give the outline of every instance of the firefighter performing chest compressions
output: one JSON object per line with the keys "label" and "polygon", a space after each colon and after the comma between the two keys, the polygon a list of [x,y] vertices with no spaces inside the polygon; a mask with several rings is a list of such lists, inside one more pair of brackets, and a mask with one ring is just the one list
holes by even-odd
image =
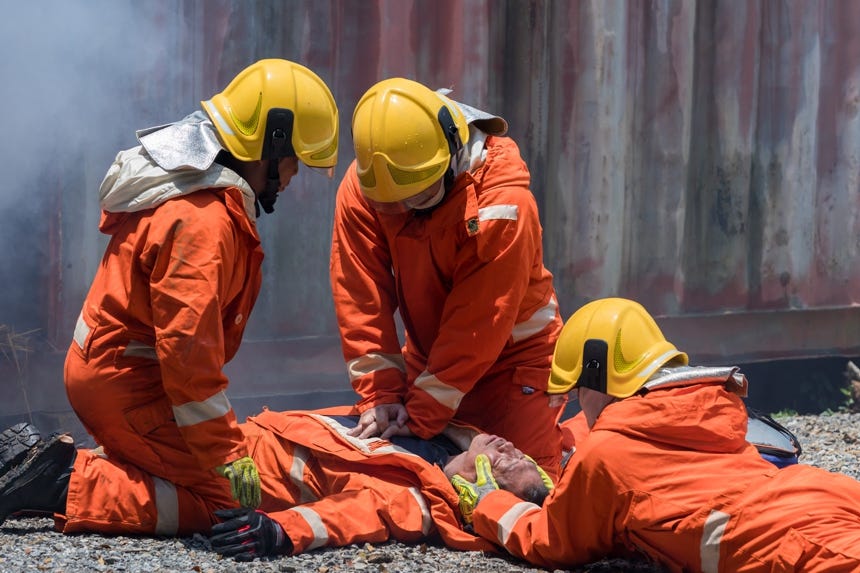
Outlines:
{"label": "firefighter performing chest compressions", "polygon": [[[353,435],[360,437],[406,435],[431,438],[455,418],[505,438],[536,460],[550,475],[556,475],[561,457],[561,434],[556,424],[563,408],[546,393],[551,353],[562,323],[551,275],[543,263],[542,231],[528,169],[514,140],[506,136],[507,123],[501,118],[449,98],[445,90],[435,91],[406,78],[390,78],[373,85],[360,99],[351,118],[355,157],[337,191],[331,254],[330,275],[343,352],[361,416]],[[405,332],[402,345],[394,312],[399,313]]]}

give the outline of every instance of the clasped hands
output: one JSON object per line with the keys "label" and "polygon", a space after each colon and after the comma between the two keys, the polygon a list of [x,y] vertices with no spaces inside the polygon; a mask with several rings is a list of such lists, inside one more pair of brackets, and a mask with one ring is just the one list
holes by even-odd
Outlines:
{"label": "clasped hands", "polygon": [[362,439],[378,436],[382,439],[387,439],[393,436],[412,436],[413,434],[406,424],[409,417],[405,406],[400,403],[377,405],[361,413],[357,426],[349,431],[348,435]]}

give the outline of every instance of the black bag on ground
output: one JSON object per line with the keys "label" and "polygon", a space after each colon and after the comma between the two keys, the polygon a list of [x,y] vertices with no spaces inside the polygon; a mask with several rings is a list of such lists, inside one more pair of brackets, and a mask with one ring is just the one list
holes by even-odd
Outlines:
{"label": "black bag on ground", "polygon": [[800,443],[794,434],[776,421],[769,415],[751,408],[747,408],[749,418],[746,440],[756,447],[763,458],[781,468],[798,463],[802,450]]}

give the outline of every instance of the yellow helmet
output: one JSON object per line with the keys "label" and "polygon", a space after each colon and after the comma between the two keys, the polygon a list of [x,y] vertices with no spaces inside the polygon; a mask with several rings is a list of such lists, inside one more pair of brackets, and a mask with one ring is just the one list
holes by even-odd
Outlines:
{"label": "yellow helmet", "polygon": [[242,70],[222,92],[201,103],[214,125],[226,149],[239,160],[250,161],[295,156],[307,166],[329,168],[336,165],[339,123],[336,103],[328,87],[316,74],[304,66],[282,59],[262,59]]}
{"label": "yellow helmet", "polygon": [[463,113],[453,101],[415,81],[402,78],[391,78],[375,84],[360,98],[353,115],[352,126],[358,178],[362,192],[370,199],[379,203],[397,202],[417,195],[442,178],[448,170],[451,158],[468,140],[468,125]]}
{"label": "yellow helmet", "polygon": [[586,304],[573,314],[563,326],[554,351],[548,393],[565,393],[577,386],[590,388],[618,398],[626,398],[637,392],[652,374],[669,361],[687,365],[689,357],[667,341],[651,315],[638,302],[620,298],[603,298]]}

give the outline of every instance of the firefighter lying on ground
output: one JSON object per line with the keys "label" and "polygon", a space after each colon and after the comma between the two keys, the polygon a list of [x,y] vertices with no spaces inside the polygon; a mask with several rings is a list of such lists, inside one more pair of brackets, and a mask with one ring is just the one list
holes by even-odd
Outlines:
{"label": "firefighter lying on ground", "polygon": [[206,531],[216,520],[211,512],[228,504],[254,506],[259,503],[259,481],[225,391],[229,382],[222,368],[237,351],[260,288],[263,253],[256,224],[259,206],[271,213],[277,197],[304,163],[308,167],[331,169],[337,159],[338,113],[327,85],[308,68],[282,59],[263,59],[242,70],[222,92],[201,103],[203,108],[172,124],[138,131],[138,146],[120,152],[100,185],[101,231],[111,238],[82,308],[66,358],[64,374],[67,395],[75,413],[109,458],[81,455],[66,512],[65,532],[87,530],[92,524],[117,518],[85,504],[88,497],[74,493],[100,487],[103,475],[119,476],[118,466],[126,465],[136,484],[144,484],[159,513],[129,524],[144,533],[173,535],[180,530]]}
{"label": "firefighter lying on ground", "polygon": [[655,321],[639,303],[613,297],[592,302],[579,309],[565,324],[554,355],[550,391],[576,391],[591,432],[581,441],[543,507],[486,486],[479,489],[472,514],[474,531],[519,557],[541,567],[567,569],[609,556],[644,556],[674,571],[737,573],[747,571],[860,571],[860,481],[799,463],[780,469],[764,459],[746,439],[747,414],[740,397],[746,394],[746,378],[733,368],[689,367],[687,356],[664,338]]}
{"label": "firefighter lying on ground", "polygon": [[[450,425],[446,433],[429,440],[399,436],[362,439],[348,435],[360,418],[349,407],[312,411],[275,412],[266,410],[240,425],[245,445],[258,470],[263,491],[259,512],[249,508],[228,508],[214,512],[223,522],[214,526],[211,540],[214,550],[241,560],[276,554],[294,554],[325,546],[332,547],[392,539],[407,542],[437,538],[453,549],[493,550],[492,544],[466,531],[461,525],[460,496],[449,480],[455,477],[466,491],[477,478],[474,467],[491,468],[497,485],[540,506],[552,484],[547,474],[506,440],[467,427]],[[78,516],[79,531],[109,534],[148,534],[154,523],[169,519],[143,481],[136,481],[142,472],[127,473],[127,466],[117,465],[111,472],[110,459],[99,458],[100,480],[75,479],[97,456],[88,450],[76,450],[72,438],[66,433],[41,440],[30,424],[20,424],[0,434],[0,523],[14,512],[52,507],[57,523],[63,524],[66,501],[90,508],[87,514]],[[179,535],[188,535],[195,530],[178,528]],[[177,523],[161,523],[174,529]]]}
{"label": "firefighter lying on ground", "polygon": [[[551,274],[544,266],[540,223],[528,169],[514,140],[505,135],[508,124],[501,118],[449,99],[445,94],[404,78],[390,78],[373,85],[359,100],[351,120],[355,157],[337,191],[330,263],[331,285],[345,359],[362,417],[355,436],[414,435],[430,439],[455,418],[507,439],[554,475],[561,459],[562,437],[557,424],[563,404],[546,393],[552,351],[562,324]],[[404,342],[399,339],[395,312],[403,321]]]}

